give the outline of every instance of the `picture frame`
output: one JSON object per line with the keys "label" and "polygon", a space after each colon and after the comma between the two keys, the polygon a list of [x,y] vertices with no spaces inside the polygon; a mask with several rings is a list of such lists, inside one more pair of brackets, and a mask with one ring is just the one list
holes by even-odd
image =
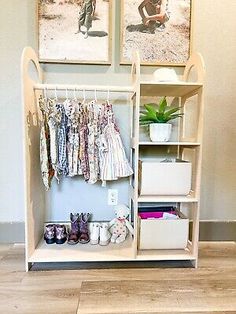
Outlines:
{"label": "picture frame", "polygon": [[[143,0],[121,0],[121,13],[120,58],[120,64],[131,64],[132,52],[139,49],[141,65],[180,66],[185,66],[187,61],[191,55],[192,47],[193,19],[193,12],[194,0],[146,0],[146,2],[153,2],[150,4],[159,5],[159,13],[166,12],[166,16],[160,21],[154,20],[149,26],[150,20],[145,25],[139,12],[139,8],[143,10],[145,17],[149,17]],[[149,15],[150,13],[150,6],[149,9]],[[156,7],[156,13],[158,10]]]}
{"label": "picture frame", "polygon": [[[112,9],[112,0],[37,0],[37,10],[38,48],[39,62],[46,63],[100,64],[107,65],[111,65],[111,39],[112,25],[111,21]],[[77,31],[80,24],[80,32]]]}

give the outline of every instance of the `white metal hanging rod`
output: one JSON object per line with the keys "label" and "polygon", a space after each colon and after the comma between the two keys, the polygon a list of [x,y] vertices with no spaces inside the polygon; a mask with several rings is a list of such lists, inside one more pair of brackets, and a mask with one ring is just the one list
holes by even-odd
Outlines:
{"label": "white metal hanging rod", "polygon": [[133,93],[135,92],[134,87],[130,86],[115,86],[95,85],[73,85],[55,84],[35,84],[34,86],[34,90],[45,90],[43,89],[52,90],[71,90],[84,91],[82,90],[89,91],[93,91],[95,90],[101,92],[107,92],[109,89],[109,92],[116,92]]}

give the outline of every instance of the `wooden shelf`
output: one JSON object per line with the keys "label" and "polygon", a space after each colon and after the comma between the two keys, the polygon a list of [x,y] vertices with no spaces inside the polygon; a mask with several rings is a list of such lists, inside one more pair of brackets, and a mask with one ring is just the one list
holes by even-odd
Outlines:
{"label": "wooden shelf", "polygon": [[172,196],[166,195],[162,195],[155,196],[151,195],[147,196],[139,196],[138,198],[138,202],[141,203],[146,203],[165,202],[171,202],[175,203],[182,202],[188,203],[189,202],[198,202],[198,200],[195,196],[194,193],[192,193],[186,196],[170,195]]}
{"label": "wooden shelf", "polygon": [[136,260],[157,260],[155,261],[166,260],[196,260],[196,257],[186,248],[187,249],[169,250],[138,250]]}
{"label": "wooden shelf", "polygon": [[157,142],[145,141],[141,141],[140,143],[139,141],[139,146],[180,146],[191,147],[200,146],[200,143],[198,142]]}
{"label": "wooden shelf", "polygon": [[181,82],[183,81],[175,82],[165,82],[145,81],[141,81],[140,84],[140,90],[141,96],[168,96],[181,97],[188,94],[193,94],[199,90],[202,86],[202,84],[200,83],[188,82]]}
{"label": "wooden shelf", "polygon": [[68,262],[99,261],[113,261],[134,260],[134,243],[130,234],[127,239],[123,243],[119,244],[114,244],[110,243],[109,245],[105,246],[86,244],[82,244],[70,245],[66,243],[61,245],[53,244],[49,245],[42,239],[33,253],[29,258],[29,262]]}

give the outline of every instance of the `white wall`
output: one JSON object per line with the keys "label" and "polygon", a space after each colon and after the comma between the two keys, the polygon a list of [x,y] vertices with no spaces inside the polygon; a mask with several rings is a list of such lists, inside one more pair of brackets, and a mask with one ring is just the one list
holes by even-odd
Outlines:
{"label": "white wall", "polygon": [[[232,220],[236,218],[235,202],[236,194],[236,166],[235,162],[236,150],[236,126],[235,122],[236,112],[234,89],[236,82],[236,42],[235,38],[236,24],[236,1],[228,0],[195,0],[194,21],[194,34],[193,41],[194,49],[202,53],[205,60],[207,71],[205,98],[205,122],[203,156],[203,172],[201,218],[206,219]],[[20,79],[20,55],[24,46],[29,45],[36,47],[36,16],[35,12],[36,2],[32,0],[0,0],[1,7],[0,14],[0,114],[0,145],[1,149],[0,158],[1,171],[0,180],[0,221],[24,221],[22,190],[23,186],[22,177],[22,135]],[[113,32],[113,66],[59,65],[45,65],[44,68],[47,72],[46,79],[51,82],[73,82],[84,81],[91,83],[112,81],[116,84],[129,81],[129,67],[119,65],[119,15],[120,1],[116,0],[113,9],[114,23]],[[145,67],[143,71],[148,74],[151,68]]]}
{"label": "white wall", "polygon": [[214,219],[225,220],[236,219],[236,165],[235,161],[236,151],[236,125],[235,121],[236,115],[236,96],[235,92],[236,80],[236,41],[235,37],[236,27],[236,1],[228,0],[195,0],[196,8],[194,16],[194,48],[201,52],[205,60],[207,72],[206,78],[205,99],[205,116],[204,131],[203,164],[202,199],[201,210],[201,219]]}
{"label": "white wall", "polygon": [[21,52],[24,46],[34,44],[35,40],[35,36],[32,31],[34,23],[34,5],[33,1],[11,0],[0,0],[0,70],[0,148],[0,222],[11,221],[20,221],[24,220],[23,205],[22,159],[22,128],[21,113],[20,66],[20,60]]}

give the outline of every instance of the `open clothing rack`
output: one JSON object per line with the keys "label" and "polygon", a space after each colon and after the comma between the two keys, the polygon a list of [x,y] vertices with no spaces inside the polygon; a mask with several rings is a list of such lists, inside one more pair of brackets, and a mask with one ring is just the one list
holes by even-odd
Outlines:
{"label": "open clothing rack", "polygon": [[[87,262],[130,261],[189,260],[197,268],[198,251],[199,213],[202,148],[201,144],[203,119],[203,96],[204,66],[203,60],[199,54],[193,55],[186,65],[182,81],[174,82],[141,81],[140,76],[140,62],[138,53],[134,53],[131,71],[131,82],[129,86],[102,85],[50,84],[43,82],[43,73],[36,54],[32,48],[26,47],[23,52],[21,65],[22,75],[22,82],[24,137],[24,197],[25,215],[26,271],[28,271],[34,263],[51,262]],[[129,235],[127,239],[121,244],[110,244],[104,247],[96,245],[78,245],[70,246],[66,244],[55,246],[47,245],[43,239],[43,234],[46,214],[45,192],[41,180],[39,158],[39,131],[38,112],[36,101],[44,89],[49,90],[62,90],[112,92],[127,93],[132,110],[130,124],[131,128],[130,141],[131,160],[134,173],[129,182],[129,199],[132,215],[131,221],[134,228],[134,236]],[[191,193],[186,196],[164,196],[160,195],[152,196],[140,196],[138,192],[139,162],[140,156],[144,153],[146,148],[160,149],[167,146],[176,150],[178,157],[183,157],[188,149],[194,154],[193,179]],[[147,250],[140,250],[139,245],[140,231],[138,213],[140,204],[151,203],[175,203],[180,210],[188,204],[191,210],[192,234],[188,241],[187,247],[183,249]],[[173,141],[161,143],[154,143],[142,136],[139,124],[140,105],[143,97],[150,97],[168,96],[177,98],[180,106],[186,111],[188,99],[196,98],[197,116],[197,124],[196,131],[193,136],[187,137],[185,130],[186,123],[185,119],[179,122],[177,138]],[[33,63],[37,72],[38,80],[33,80],[29,74],[29,66]],[[196,82],[189,82],[190,73],[194,67],[197,71],[198,78]]]}

